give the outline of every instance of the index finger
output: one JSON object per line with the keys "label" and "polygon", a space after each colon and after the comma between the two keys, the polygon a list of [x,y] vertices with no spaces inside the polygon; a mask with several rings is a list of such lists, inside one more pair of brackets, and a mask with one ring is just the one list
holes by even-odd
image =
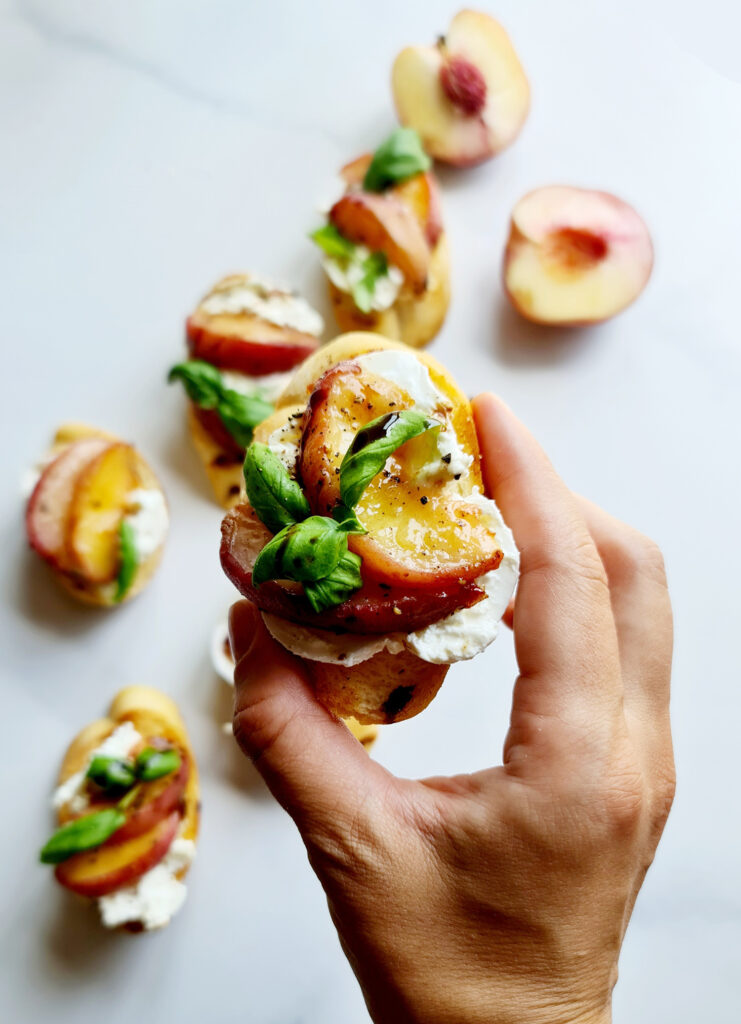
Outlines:
{"label": "index finger", "polygon": [[498,503],[521,551],[521,572],[514,610],[515,645],[521,677],[516,688],[513,720],[521,713],[581,719],[587,702],[587,715],[598,700],[618,708],[623,700],[616,637],[605,570],[577,502],[533,437],[501,400],[488,393],[474,399],[473,410],[482,456],[482,468],[487,491]]}

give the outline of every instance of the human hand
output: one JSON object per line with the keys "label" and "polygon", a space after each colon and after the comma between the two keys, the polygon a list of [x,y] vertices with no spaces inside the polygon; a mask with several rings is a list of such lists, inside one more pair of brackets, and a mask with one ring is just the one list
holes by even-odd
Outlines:
{"label": "human hand", "polygon": [[486,484],[511,527],[522,554],[521,577],[512,617],[519,670],[501,765],[467,775],[414,781],[396,778],[369,757],[345,727],[316,702],[302,664],[272,641],[254,607],[242,600],[231,610],[230,631],[236,666],[235,735],[299,830],[323,888],[344,950],[361,985],[373,1020],[387,1024],[593,1024],[608,1021],[621,944],[637,893],[652,859],[673,799],[674,773],[668,710],[672,635],[671,611],[660,552],[649,540],[568,491],[532,437],[500,401],[486,394],[473,402]]}

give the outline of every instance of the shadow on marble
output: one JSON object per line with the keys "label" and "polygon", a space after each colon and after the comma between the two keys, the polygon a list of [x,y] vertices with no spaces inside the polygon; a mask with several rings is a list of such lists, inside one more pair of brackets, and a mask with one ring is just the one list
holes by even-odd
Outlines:
{"label": "shadow on marble", "polygon": [[15,602],[19,610],[28,620],[49,631],[65,637],[77,637],[97,627],[110,610],[79,603],[62,589],[53,577],[50,569],[30,549],[18,552],[14,573],[18,583],[15,593]]}
{"label": "shadow on marble", "polygon": [[527,320],[514,310],[504,295],[497,295],[494,313],[495,325],[493,342],[496,353],[503,363],[512,366],[546,366],[577,359],[584,350],[599,342],[600,325],[577,327],[551,327],[537,324]]}
{"label": "shadow on marble", "polygon": [[91,902],[85,902],[62,890],[57,890],[54,894],[53,905],[50,909],[50,918],[45,936],[46,950],[55,970],[44,972],[47,979],[57,973],[60,980],[72,973],[94,977],[105,971],[120,955],[122,944],[128,944],[132,937],[123,931],[106,929],[101,925],[96,907]]}

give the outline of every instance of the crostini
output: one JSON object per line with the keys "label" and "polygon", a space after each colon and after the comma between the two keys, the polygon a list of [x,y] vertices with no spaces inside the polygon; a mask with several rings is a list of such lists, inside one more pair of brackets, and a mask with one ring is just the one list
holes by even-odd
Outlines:
{"label": "crostini", "polygon": [[[217,625],[212,633],[210,650],[212,665],[215,672],[222,680],[230,686],[234,686],[234,673],[235,663],[231,648],[226,621]],[[378,737],[379,727],[373,724],[363,724],[351,717],[343,720],[357,740],[369,751]],[[225,723],[224,731],[228,733],[232,732],[232,723]]]}
{"label": "crostini", "polygon": [[247,498],[223,519],[220,561],[238,590],[257,605],[271,634],[287,649],[307,660],[318,698],[335,714],[365,723],[387,723],[409,718],[425,708],[440,687],[450,664],[475,656],[492,642],[518,579],[519,556],[511,534],[492,498],[485,497],[476,434],[469,402],[445,369],[431,357],[369,333],[352,333],[336,339],[300,366],[278,401],[275,413],[257,428],[244,467]]}
{"label": "crostini", "polygon": [[47,454],[34,469],[35,480],[26,509],[26,531],[31,548],[49,565],[55,578],[75,598],[91,605],[111,607],[133,598],[149,582],[160,561],[169,526],[168,506],[160,483],[148,463],[132,445],[95,428],[73,423],[60,427]]}
{"label": "crostini", "polygon": [[190,359],[172,368],[169,380],[181,380],[189,397],[188,426],[197,452],[202,461],[217,500],[225,508],[231,508],[239,498],[242,461],[254,427],[272,411],[272,403],[297,365],[317,348],[324,326],[322,318],[302,297],[255,274],[242,273],[228,276],[219,281],[203,299],[186,322],[186,339]]}
{"label": "crostini", "polygon": [[443,228],[440,191],[427,157],[414,130],[399,128],[372,154],[366,154],[345,165],[340,172],[345,191],[329,209],[328,222],[310,235],[320,249],[336,319],[341,331],[369,330],[414,347],[424,346],[440,331],[450,302],[450,272],[447,239]]}
{"label": "crostini", "polygon": [[199,823],[199,792],[197,768],[186,729],[176,705],[167,695],[147,686],[131,686],[119,692],[112,702],[107,716],[86,726],[71,743],[64,757],[52,803],[59,827],[41,850],[40,861],[55,866],[55,877],[62,886],[79,895],[97,901],[102,923],[109,928],[122,926],[131,931],[151,930],[165,926],[187,898],[184,878],[195,855],[195,844]]}

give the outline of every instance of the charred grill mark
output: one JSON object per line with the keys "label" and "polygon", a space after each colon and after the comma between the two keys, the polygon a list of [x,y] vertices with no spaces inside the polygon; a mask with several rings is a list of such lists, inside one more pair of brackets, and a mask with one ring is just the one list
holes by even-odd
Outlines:
{"label": "charred grill mark", "polygon": [[382,706],[382,710],[387,717],[392,720],[408,705],[414,694],[414,686],[405,686],[401,685],[394,689]]}

